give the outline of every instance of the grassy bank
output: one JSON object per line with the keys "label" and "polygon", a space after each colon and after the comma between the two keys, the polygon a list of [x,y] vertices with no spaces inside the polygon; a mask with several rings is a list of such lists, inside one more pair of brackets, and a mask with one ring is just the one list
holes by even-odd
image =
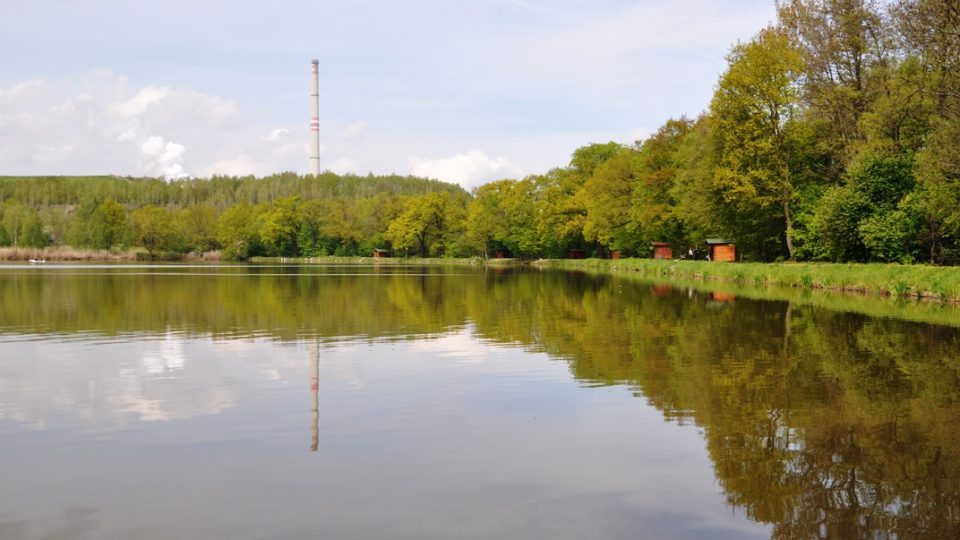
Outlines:
{"label": "grassy bank", "polygon": [[648,277],[728,282],[747,285],[784,287],[806,290],[824,290],[906,298],[919,298],[955,303],[960,302],[960,268],[917,265],[871,264],[789,263],[720,263],[704,261],[691,261],[640,259],[585,259],[581,260],[545,260],[534,263],[543,266],[570,269],[594,270],[608,272],[634,272]]}

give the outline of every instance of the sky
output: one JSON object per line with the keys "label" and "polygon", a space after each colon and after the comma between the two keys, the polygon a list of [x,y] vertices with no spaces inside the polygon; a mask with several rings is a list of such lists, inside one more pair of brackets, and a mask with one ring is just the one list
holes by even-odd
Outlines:
{"label": "sky", "polygon": [[320,60],[321,167],[338,173],[413,174],[458,183],[469,189],[493,179],[517,178],[567,164],[571,153],[584,144],[612,141],[630,144],[651,134],[670,117],[696,116],[707,107],[731,45],[751,37],[775,18],[773,0],[469,0],[368,0],[332,1],[172,0],[144,2],[131,0],[0,0],[0,51],[0,175],[95,175],[165,176],[256,175],[308,170],[310,59]]}

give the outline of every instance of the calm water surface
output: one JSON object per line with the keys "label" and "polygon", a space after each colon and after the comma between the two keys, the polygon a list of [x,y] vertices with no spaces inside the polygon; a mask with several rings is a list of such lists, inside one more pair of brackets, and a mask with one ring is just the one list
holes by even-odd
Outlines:
{"label": "calm water surface", "polygon": [[954,328],[868,317],[798,303],[761,301],[651,284],[624,278],[537,271],[484,271],[465,268],[266,266],[63,266],[0,268],[0,538],[444,538],[960,538],[960,331]]}

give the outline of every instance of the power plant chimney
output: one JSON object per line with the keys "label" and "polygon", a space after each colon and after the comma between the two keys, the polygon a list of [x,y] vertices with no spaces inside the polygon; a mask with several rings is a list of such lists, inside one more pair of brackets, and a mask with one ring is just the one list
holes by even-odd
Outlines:
{"label": "power plant chimney", "polygon": [[319,141],[319,105],[318,82],[318,60],[315,59],[311,61],[312,80],[311,103],[311,114],[310,129],[311,133],[309,173],[315,176],[320,174]]}

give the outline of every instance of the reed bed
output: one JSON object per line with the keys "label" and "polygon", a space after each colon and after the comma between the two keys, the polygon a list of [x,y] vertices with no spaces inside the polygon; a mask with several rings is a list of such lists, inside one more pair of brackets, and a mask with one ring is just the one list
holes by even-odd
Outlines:
{"label": "reed bed", "polygon": [[88,262],[97,261],[134,261],[138,258],[136,252],[130,251],[119,251],[79,249],[67,246],[59,246],[43,248],[10,247],[0,247],[0,261],[19,261],[42,260],[50,262],[55,261],[84,261]]}
{"label": "reed bed", "polygon": [[339,265],[364,264],[442,266],[520,266],[520,261],[516,259],[484,259],[479,257],[463,258],[419,258],[389,257],[379,258],[360,256],[327,256],[323,257],[254,257],[248,262],[266,264],[306,264]]}

